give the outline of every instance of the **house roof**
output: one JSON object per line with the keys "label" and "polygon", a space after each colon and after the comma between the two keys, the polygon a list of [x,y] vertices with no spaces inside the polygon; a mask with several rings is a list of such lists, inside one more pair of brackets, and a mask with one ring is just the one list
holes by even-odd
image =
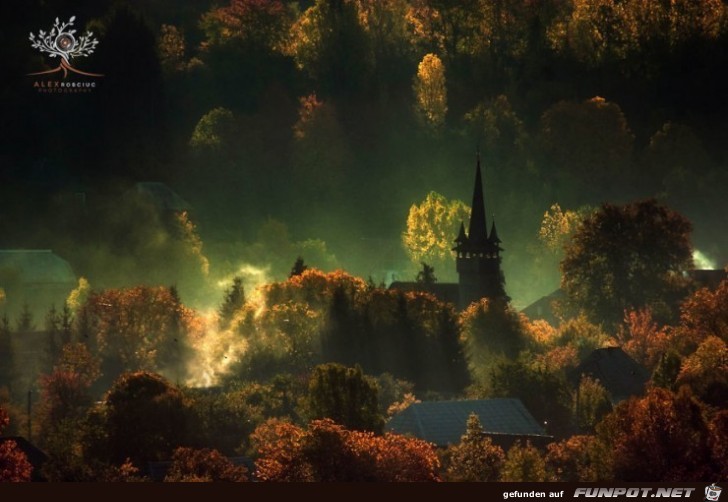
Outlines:
{"label": "house roof", "polygon": [[135,191],[137,195],[151,202],[162,210],[178,212],[189,211],[192,206],[180,196],[165,183],[157,182],[140,182],[135,184]]}
{"label": "house roof", "polygon": [[440,446],[459,443],[466,430],[467,419],[471,413],[477,414],[483,427],[485,434],[545,437],[546,433],[524,406],[519,399],[509,398],[495,398],[497,399],[445,401],[428,401],[413,404],[390,419],[386,426],[387,430],[401,434],[409,434]]}
{"label": "house roof", "polygon": [[23,437],[19,436],[0,436],[0,445],[1,445],[8,441],[14,441],[18,449],[20,449],[26,456],[33,469],[31,472],[31,481],[46,481],[41,471],[42,466],[48,459],[47,455],[33,444]]}
{"label": "house roof", "polygon": [[520,311],[527,316],[531,320],[541,319],[546,321],[553,326],[558,326],[559,322],[555,314],[553,306],[554,303],[565,298],[565,293],[560,289],[557,290],[548,295],[543,297],[524,308]]}
{"label": "house roof", "polygon": [[408,292],[410,291],[425,292],[430,293],[442,301],[448,302],[458,306],[459,302],[459,285],[456,283],[436,283],[427,285],[422,283],[414,282],[395,281],[390,284],[389,289],[395,289]]}
{"label": "house roof", "polygon": [[608,347],[594,350],[579,366],[570,372],[570,378],[576,386],[583,374],[599,380],[600,384],[610,393],[612,402],[615,404],[632,396],[643,395],[646,383],[650,377],[649,372],[635,361],[619,347]]}
{"label": "house roof", "polygon": [[707,287],[711,289],[716,289],[722,281],[728,279],[728,270],[720,269],[696,269],[688,272],[689,276],[701,287]]}
{"label": "house roof", "polygon": [[0,250],[0,270],[14,274],[19,282],[24,285],[41,284],[76,284],[76,277],[69,263],[55,254],[50,250]]}

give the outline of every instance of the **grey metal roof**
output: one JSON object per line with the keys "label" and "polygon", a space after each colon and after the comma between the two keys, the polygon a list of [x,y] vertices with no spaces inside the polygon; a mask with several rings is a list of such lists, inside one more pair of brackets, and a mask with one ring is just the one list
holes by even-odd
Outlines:
{"label": "grey metal roof", "polygon": [[514,398],[498,398],[494,399],[447,401],[434,401],[415,403],[390,419],[386,426],[386,430],[402,434],[409,434],[440,446],[459,443],[466,430],[467,419],[471,413],[477,414],[486,434],[504,434],[518,436],[546,436],[545,432],[519,400]]}
{"label": "grey metal roof", "polygon": [[594,350],[580,365],[571,372],[572,383],[577,384],[583,374],[599,380],[600,384],[610,393],[612,402],[617,403],[632,396],[643,395],[645,386],[650,377],[649,372],[618,347],[609,347]]}
{"label": "grey metal roof", "polygon": [[0,250],[0,271],[13,274],[21,284],[27,285],[40,284],[76,284],[76,277],[69,263],[55,254],[50,250]]}

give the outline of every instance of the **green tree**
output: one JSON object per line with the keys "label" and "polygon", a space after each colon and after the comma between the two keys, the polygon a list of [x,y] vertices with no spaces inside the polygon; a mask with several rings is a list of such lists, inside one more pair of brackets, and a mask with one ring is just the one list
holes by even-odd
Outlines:
{"label": "green tree", "polygon": [[383,416],[379,413],[376,383],[364,375],[360,367],[348,368],[339,364],[330,363],[315,367],[309,380],[308,413],[311,419],[329,418],[335,422],[353,430],[371,431],[381,434],[384,423]]}
{"label": "green tree", "polygon": [[567,247],[565,257],[561,264],[562,276],[561,285],[571,302],[586,312],[590,320],[616,327],[623,319],[625,311],[650,307],[654,313],[669,318],[677,300],[683,291],[684,281],[683,274],[692,268],[692,248],[689,237],[692,226],[683,216],[652,199],[619,206],[606,203],[596,212],[584,220]]}
{"label": "green tree", "polygon": [[15,376],[15,367],[14,352],[12,344],[10,323],[6,314],[0,320],[0,387],[6,387],[11,390],[13,381]]}
{"label": "green tree", "polygon": [[466,434],[462,436],[459,444],[448,448],[446,453],[448,461],[447,476],[449,481],[479,482],[498,481],[501,475],[501,470],[505,460],[505,454],[499,446],[493,445],[490,438],[484,437],[483,428],[477,415],[472,413],[467,420]]}
{"label": "green tree", "polygon": [[145,461],[169,459],[175,448],[187,443],[188,433],[189,404],[180,391],[158,375],[146,372],[125,373],[117,379],[105,397],[105,413],[102,424],[105,435],[105,446],[98,449],[107,455],[107,459],[114,463],[120,463],[128,458],[136,465],[144,465]]}
{"label": "green tree", "polygon": [[226,148],[229,148],[233,140],[234,122],[234,117],[231,111],[222,107],[218,107],[211,110],[200,118],[193,132],[189,142],[190,147],[197,151],[214,151],[219,152]]}
{"label": "green tree", "polygon": [[626,119],[620,107],[598,96],[580,103],[562,101],[555,104],[542,115],[539,141],[548,168],[547,172],[554,199],[570,206],[578,206],[589,202],[595,197],[616,197],[624,194],[630,173],[629,168],[634,138]]}
{"label": "green tree", "polygon": [[502,470],[501,481],[514,482],[541,482],[546,481],[546,465],[543,455],[533,446],[528,441],[525,446],[518,441],[508,450]]}
{"label": "green tree", "polygon": [[462,332],[461,337],[469,368],[475,382],[486,383],[490,377],[490,372],[497,363],[505,358],[514,358],[523,346],[525,339],[523,327],[517,313],[509,304],[502,300],[484,298],[470,305],[461,315]]}
{"label": "green tree", "polygon": [[221,330],[229,327],[235,315],[245,304],[245,293],[243,283],[241,277],[234,277],[232,284],[227,290],[222,304],[218,310],[218,324]]}
{"label": "green tree", "polygon": [[567,439],[549,444],[545,458],[546,466],[550,481],[571,482],[584,482],[607,481],[612,480],[611,463],[611,453],[605,444],[595,436],[581,435],[576,435]]}
{"label": "green tree", "polygon": [[579,384],[577,392],[575,397],[576,415],[577,424],[581,429],[589,432],[593,432],[597,424],[601,421],[604,416],[612,410],[611,400],[608,392],[600,383],[598,379],[593,379],[588,376],[583,376]]}
{"label": "green tree", "polygon": [[296,260],[293,266],[289,275],[289,278],[300,275],[308,269],[308,266],[304,262],[303,258],[299,256]]}
{"label": "green tree", "polygon": [[419,284],[426,286],[430,286],[436,283],[437,279],[435,275],[435,269],[431,266],[426,263],[422,262],[422,270],[417,274],[416,281]]}

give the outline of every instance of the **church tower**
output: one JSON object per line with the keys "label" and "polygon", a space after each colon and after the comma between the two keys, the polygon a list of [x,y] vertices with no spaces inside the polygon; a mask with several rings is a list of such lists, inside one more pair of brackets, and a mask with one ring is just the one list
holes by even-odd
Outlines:
{"label": "church tower", "polygon": [[504,277],[500,266],[501,262],[500,254],[502,250],[494,221],[488,234],[480,160],[479,152],[477,158],[476,171],[469,228],[466,234],[464,226],[461,222],[460,232],[455,240],[456,245],[453,249],[456,253],[456,265],[459,278],[459,308],[465,308],[471,303],[485,297],[507,299],[504,287]]}

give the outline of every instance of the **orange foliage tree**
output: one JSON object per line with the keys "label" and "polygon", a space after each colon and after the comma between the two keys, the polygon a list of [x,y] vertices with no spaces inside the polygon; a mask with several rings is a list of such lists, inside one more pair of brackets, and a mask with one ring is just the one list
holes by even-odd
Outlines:
{"label": "orange foliage tree", "polygon": [[261,481],[310,482],[359,482],[364,481],[397,482],[438,481],[439,461],[431,445],[421,440],[392,434],[377,436],[368,432],[350,431],[328,419],[312,421],[306,430],[288,423],[272,419],[257,428],[252,437],[259,454],[256,475]]}
{"label": "orange foliage tree", "polygon": [[576,435],[559,442],[549,444],[545,458],[547,471],[551,481],[582,482],[588,482],[610,480],[611,474],[610,453],[604,444],[594,436],[584,435]]}
{"label": "orange foliage tree", "polygon": [[[620,404],[597,428],[598,434],[611,448],[615,478],[624,481],[681,481],[709,479],[716,474],[711,463],[711,451],[709,445],[709,429],[705,419],[704,405],[697,401],[686,386],[676,394],[661,388],[652,388],[645,397],[631,399]],[[645,454],[650,456],[646,462]]]}
{"label": "orange foliage tree", "polygon": [[182,304],[174,288],[139,286],[126,289],[111,289],[91,294],[79,315],[88,323],[87,332],[95,333],[95,339],[89,341],[97,347],[103,359],[103,368],[105,376],[112,378],[122,371],[155,370],[167,370],[177,379],[184,378],[183,358],[187,348],[187,339],[196,329],[197,321],[193,312]]}
{"label": "orange foliage tree", "polygon": [[[0,482],[29,482],[32,468],[24,452],[18,448],[16,442],[9,440],[0,443]],[[0,407],[0,432],[8,425],[9,421],[7,413]]]}
{"label": "orange foliage tree", "polygon": [[246,468],[242,466],[237,466],[215,449],[197,449],[181,447],[175,450],[169,470],[164,480],[166,482],[215,482],[219,481],[238,482],[247,481]]}

